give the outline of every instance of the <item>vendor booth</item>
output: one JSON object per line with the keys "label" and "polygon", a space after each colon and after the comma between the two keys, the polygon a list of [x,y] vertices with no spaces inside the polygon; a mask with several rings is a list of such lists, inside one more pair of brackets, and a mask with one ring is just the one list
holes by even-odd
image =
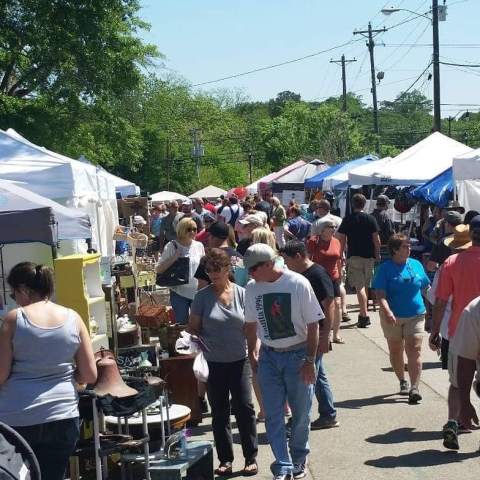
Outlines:
{"label": "vendor booth", "polygon": [[469,147],[438,132],[437,131],[393,158],[382,160],[350,171],[348,176],[350,185],[395,185],[402,186],[421,185],[452,166],[453,158],[473,150]]}
{"label": "vendor booth", "polygon": [[345,162],[340,163],[329,168],[319,173],[312,177],[305,180],[305,189],[320,189],[324,191],[332,191],[340,189],[343,190],[348,187],[348,173],[354,169],[361,166],[379,160],[376,156],[370,154],[363,157]]}
{"label": "vendor booth", "polygon": [[329,168],[327,164],[321,160],[315,159],[277,178],[272,181],[272,190],[274,194],[279,197],[282,204],[287,205],[289,201],[294,200],[300,204],[305,202],[305,194],[304,187],[305,179],[313,176]]}
{"label": "vendor booth", "polygon": [[[102,170],[93,165],[74,160],[33,144],[13,130],[4,131],[0,130],[0,158],[1,178],[15,183],[20,186],[37,194],[53,200],[65,206],[79,208],[89,215],[92,227],[92,246],[106,257],[114,254],[114,247],[112,239],[115,226],[118,222],[115,188],[113,184]],[[71,244],[71,252],[81,252],[83,248],[87,249],[83,243]]]}
{"label": "vendor booth", "polygon": [[250,193],[256,193],[263,194],[271,188],[271,182],[277,178],[290,172],[306,164],[304,160],[299,160],[289,165],[276,172],[273,172],[259,179],[246,187],[247,191]]}
{"label": "vendor booth", "polygon": [[215,200],[222,195],[226,195],[227,191],[212,185],[203,188],[191,194],[188,198],[198,198],[202,199],[205,198],[209,200]]}
{"label": "vendor booth", "polygon": [[465,154],[454,158],[453,163],[453,177],[455,184],[457,198],[460,204],[464,207],[466,211],[471,210],[475,210],[480,211],[480,148]]}

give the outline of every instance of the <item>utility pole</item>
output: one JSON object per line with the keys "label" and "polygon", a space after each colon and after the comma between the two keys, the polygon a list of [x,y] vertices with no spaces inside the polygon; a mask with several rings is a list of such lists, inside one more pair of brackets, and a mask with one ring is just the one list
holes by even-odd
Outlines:
{"label": "utility pole", "polygon": [[346,64],[349,63],[356,62],[356,61],[355,57],[354,59],[346,60],[344,55],[343,53],[340,60],[336,60],[330,59],[330,63],[340,64],[342,69],[342,77],[343,93],[342,98],[343,102],[342,105],[342,109],[345,113],[347,110],[347,96],[346,73]]}
{"label": "utility pole", "polygon": [[170,139],[167,139],[166,144],[166,152],[167,172],[167,188],[168,192],[170,190],[171,174],[171,148]]}
{"label": "utility pole", "polygon": [[195,160],[197,178],[200,179],[200,159],[204,154],[204,149],[201,143],[201,129],[197,128],[194,128],[189,131],[191,132],[193,144],[192,152],[192,156]]}
{"label": "utility pole", "polygon": [[368,30],[360,31],[354,31],[353,33],[354,35],[359,34],[367,38],[368,40],[366,44],[369,50],[370,58],[371,74],[371,78],[372,88],[371,88],[373,103],[373,123],[374,131],[377,136],[377,153],[379,153],[380,149],[379,129],[378,110],[377,98],[376,81],[375,71],[374,56],[374,50],[375,44],[373,38],[374,34],[382,33],[386,31],[386,28],[380,29],[372,29],[370,21],[368,25]]}
{"label": "utility pole", "polygon": [[249,182],[250,184],[253,183],[253,170],[252,172],[253,166],[253,153],[250,152],[248,155],[248,159],[249,175]]}
{"label": "utility pole", "polygon": [[440,86],[440,74],[439,51],[439,15],[438,0],[432,0],[432,15],[433,37],[433,92],[434,114],[433,130],[441,132],[441,108],[440,101],[441,103]]}

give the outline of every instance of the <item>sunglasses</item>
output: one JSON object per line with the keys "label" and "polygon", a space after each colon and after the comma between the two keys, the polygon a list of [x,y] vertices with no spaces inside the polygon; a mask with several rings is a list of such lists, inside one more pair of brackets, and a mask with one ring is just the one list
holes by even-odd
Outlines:
{"label": "sunglasses", "polygon": [[197,229],[195,228],[191,228],[187,229],[187,232],[191,233],[193,232],[197,232]]}

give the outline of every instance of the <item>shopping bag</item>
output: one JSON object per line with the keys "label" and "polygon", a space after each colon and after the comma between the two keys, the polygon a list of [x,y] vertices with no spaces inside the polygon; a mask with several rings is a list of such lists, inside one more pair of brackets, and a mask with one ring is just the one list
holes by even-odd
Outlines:
{"label": "shopping bag", "polygon": [[198,381],[203,382],[207,382],[209,374],[208,364],[204,356],[203,352],[200,352],[195,358],[193,365],[193,370],[194,374]]}

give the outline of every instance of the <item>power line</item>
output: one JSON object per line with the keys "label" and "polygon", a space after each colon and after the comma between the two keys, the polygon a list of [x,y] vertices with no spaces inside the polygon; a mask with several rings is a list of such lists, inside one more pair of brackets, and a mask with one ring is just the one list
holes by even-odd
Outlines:
{"label": "power line", "polygon": [[480,68],[480,64],[467,64],[453,63],[441,61],[438,63],[445,65],[461,67],[476,68]]}
{"label": "power line", "polygon": [[321,55],[327,53],[331,52],[338,49],[360,41],[362,40],[356,40],[352,39],[347,42],[327,49],[316,52],[300,57],[264,67],[261,67],[244,72],[227,76],[221,78],[192,85],[194,87],[201,86],[239,77],[271,69],[298,62]]}

